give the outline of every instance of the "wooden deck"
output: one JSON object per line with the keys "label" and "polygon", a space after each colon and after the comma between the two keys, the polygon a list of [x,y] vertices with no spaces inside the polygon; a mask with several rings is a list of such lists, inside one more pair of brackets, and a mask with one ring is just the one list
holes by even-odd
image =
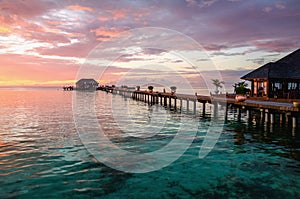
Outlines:
{"label": "wooden deck", "polygon": [[[226,98],[226,102],[227,104],[231,104],[237,106],[242,106],[256,108],[260,109],[261,108],[265,109],[269,109],[281,111],[295,112],[295,113],[300,111],[300,109],[293,106],[293,103],[283,102],[265,101],[248,99],[243,102],[236,102],[235,99],[230,98]],[[218,98],[214,98],[215,101],[218,101]],[[221,100],[223,100],[222,98]]]}
{"label": "wooden deck", "polygon": [[[252,111],[259,111],[262,119],[262,121],[273,124],[276,122],[275,115],[279,115],[280,120],[278,121],[281,123],[291,123],[292,127],[295,128],[298,126],[298,121],[300,117],[300,108],[294,107],[292,102],[281,102],[261,100],[253,99],[249,98],[243,102],[238,102],[231,96],[219,95],[207,96],[197,95],[175,94],[159,92],[137,91],[115,88],[110,88],[106,89],[99,89],[107,92],[116,93],[121,95],[125,97],[129,97],[135,100],[142,101],[149,104],[159,104],[163,106],[168,107],[175,109],[182,110],[183,104],[184,102],[186,104],[185,108],[187,113],[197,114],[197,103],[202,103],[202,112],[203,117],[206,113],[206,104],[210,104],[214,107],[213,109],[214,111],[218,109],[218,104],[221,104],[222,106],[226,106],[226,113],[229,106],[237,108],[239,117],[241,117],[241,110],[247,111],[250,116]],[[192,107],[189,106],[192,102]]]}
{"label": "wooden deck", "polygon": [[177,94],[173,95],[169,93],[156,93],[158,92],[151,93],[143,91],[128,91],[126,92],[135,93],[157,96],[162,97],[173,98],[192,101],[197,100],[198,102],[205,103],[218,103],[236,106],[251,107],[251,108],[264,109],[268,109],[280,111],[284,111],[298,113],[300,112],[300,108],[294,107],[292,102],[276,102],[272,101],[256,100],[248,99],[243,102],[237,102],[232,98],[228,98],[224,96],[220,97],[214,96],[204,96],[200,95],[194,96],[196,95]]}

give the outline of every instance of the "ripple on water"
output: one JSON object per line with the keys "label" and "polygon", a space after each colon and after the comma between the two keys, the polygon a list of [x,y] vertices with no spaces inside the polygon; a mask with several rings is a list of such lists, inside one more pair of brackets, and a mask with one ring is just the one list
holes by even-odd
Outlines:
{"label": "ripple on water", "polygon": [[[274,128],[273,132],[265,131],[264,127],[249,125],[244,121],[237,122],[234,110],[230,110],[230,115],[219,140],[209,155],[203,159],[198,158],[203,140],[207,134],[207,128],[211,126],[210,119],[191,116],[184,116],[198,123],[198,132],[189,149],[177,160],[170,165],[160,170],[142,174],[129,174],[114,170],[95,160],[92,155],[88,153],[79,138],[73,121],[72,106],[72,92],[49,91],[5,92],[0,90],[0,127],[0,198],[98,198],[197,198],[300,198],[300,146],[299,139],[292,136],[288,128]],[[178,113],[166,112],[173,116],[165,124],[155,123],[154,128],[162,130],[153,136],[141,139],[142,130],[149,122],[150,108],[143,103],[130,101],[131,111],[131,119],[125,116],[120,118],[124,123],[126,128],[120,128],[117,123],[113,120],[111,108],[111,94],[98,92],[96,99],[98,120],[108,137],[117,145],[125,150],[145,152],[155,151],[169,143],[176,133],[180,117]],[[113,102],[121,105],[115,108],[122,108],[125,99],[116,95]],[[126,125],[133,118],[134,122],[127,130]],[[165,118],[160,116],[161,121]]]}

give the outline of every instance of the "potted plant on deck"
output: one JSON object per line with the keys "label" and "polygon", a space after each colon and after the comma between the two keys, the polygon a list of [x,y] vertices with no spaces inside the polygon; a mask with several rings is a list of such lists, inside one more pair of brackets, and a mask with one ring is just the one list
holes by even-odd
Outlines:
{"label": "potted plant on deck", "polygon": [[247,99],[247,95],[246,95],[249,90],[247,87],[248,85],[244,80],[243,82],[239,82],[236,84],[235,84],[234,88],[235,86],[235,94],[236,92],[235,100],[238,102],[242,102],[246,100]]}
{"label": "potted plant on deck", "polygon": [[177,87],[176,86],[172,86],[170,87],[171,91],[171,93],[173,96],[176,92]]}
{"label": "potted plant on deck", "polygon": [[152,86],[148,86],[148,91],[149,93],[153,93],[153,88],[155,87]]}

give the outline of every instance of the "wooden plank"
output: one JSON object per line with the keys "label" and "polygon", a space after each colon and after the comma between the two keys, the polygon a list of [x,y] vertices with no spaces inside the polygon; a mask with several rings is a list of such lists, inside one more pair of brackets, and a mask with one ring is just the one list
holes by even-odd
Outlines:
{"label": "wooden plank", "polygon": [[247,99],[246,101],[242,102],[236,102],[235,99],[231,98],[222,97],[214,96],[189,95],[185,94],[176,94],[176,95],[169,93],[164,93],[156,92],[150,93],[147,91],[132,91],[123,89],[119,89],[115,88],[114,90],[129,93],[138,93],[144,95],[149,95],[161,97],[166,97],[175,99],[176,98],[183,100],[191,101],[196,100],[199,102],[204,103],[208,102],[209,103],[215,102],[220,103],[227,103],[227,105],[239,106],[240,107],[242,106],[250,108],[256,108],[269,109],[286,112],[294,112],[299,113],[300,109],[295,107],[294,108],[292,103],[279,102],[269,101],[263,101],[252,99]]}

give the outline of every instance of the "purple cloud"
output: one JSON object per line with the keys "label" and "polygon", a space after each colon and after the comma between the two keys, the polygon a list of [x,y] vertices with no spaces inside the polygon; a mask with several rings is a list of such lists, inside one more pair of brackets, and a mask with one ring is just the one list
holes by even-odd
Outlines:
{"label": "purple cloud", "polygon": [[[58,63],[64,59],[69,63],[69,57],[81,58],[86,57],[93,48],[103,41],[117,37],[123,32],[133,28],[152,27],[160,27],[174,30],[186,35],[202,46],[213,58],[223,58],[222,56],[232,60],[233,68],[246,67],[245,62],[250,61],[256,64],[261,64],[270,59],[263,57],[270,52],[274,52],[271,58],[275,60],[284,53],[292,52],[300,46],[299,12],[300,6],[297,0],[275,1],[265,1],[255,0],[251,1],[233,0],[177,0],[155,1],[131,1],[127,0],[107,1],[46,1],[32,0],[24,1],[18,0],[14,1],[2,0],[0,4],[1,13],[0,20],[0,36],[1,48],[0,55],[3,56],[15,54],[23,54],[26,64],[30,59],[42,65],[46,62],[47,69],[49,67],[47,58],[41,59],[46,56],[59,56]],[[154,48],[162,43],[167,43],[166,49],[183,50],[189,50],[190,46],[181,47],[179,39],[169,38],[165,41],[161,41],[161,37],[157,35],[149,42],[151,48],[141,49],[139,56],[125,55],[118,51],[115,55],[122,55],[119,62],[147,61],[152,62],[151,56],[158,56],[168,52],[164,49]],[[18,65],[14,59],[5,60],[7,65],[14,66]],[[183,61],[177,58],[168,62],[178,65]],[[30,47],[21,49],[17,41],[21,41]],[[210,60],[200,57],[196,59],[200,64]],[[244,63],[238,60],[244,55]],[[245,49],[237,52],[237,48]],[[111,55],[105,53],[103,57]],[[34,71],[34,67],[29,68]]]}

